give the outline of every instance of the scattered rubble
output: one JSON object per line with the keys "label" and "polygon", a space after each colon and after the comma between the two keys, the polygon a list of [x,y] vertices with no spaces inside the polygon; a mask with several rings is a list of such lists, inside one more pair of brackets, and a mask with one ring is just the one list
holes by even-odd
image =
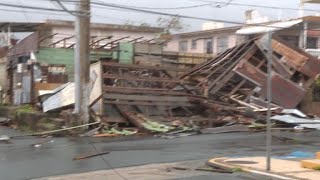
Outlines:
{"label": "scattered rubble", "polygon": [[109,152],[100,152],[102,153],[98,153],[86,155],[82,155],[74,157],[73,160],[80,160],[89,158],[103,155],[111,153]]}
{"label": "scattered rubble", "polygon": [[[93,123],[76,127],[73,122],[78,118],[72,115],[62,116],[65,120],[69,119],[64,128],[40,133],[32,133],[32,135],[43,135],[91,126],[89,131],[81,136],[109,137],[135,135],[139,133],[152,134],[168,139],[204,133],[215,133],[259,131],[265,129],[266,117],[267,57],[267,38],[263,36],[259,38],[252,39],[225,51],[217,56],[190,69],[164,64],[151,65],[140,60],[134,63],[121,63],[115,62],[111,59],[105,59],[91,64],[90,71],[90,109]],[[273,55],[272,70],[272,98],[273,128],[304,128],[319,129],[320,120],[308,119],[307,115],[296,109],[320,73],[320,61],[315,58],[283,41],[277,37],[273,37],[272,42]],[[38,85],[37,96],[39,108],[44,112],[59,112],[73,108],[74,102],[74,84],[69,82],[61,85],[56,84],[45,90]]]}

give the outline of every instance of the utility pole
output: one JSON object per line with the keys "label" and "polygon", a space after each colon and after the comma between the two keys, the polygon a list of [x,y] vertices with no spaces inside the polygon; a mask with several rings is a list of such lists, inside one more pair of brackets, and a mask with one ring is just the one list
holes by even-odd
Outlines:
{"label": "utility pole", "polygon": [[268,73],[267,80],[267,122],[266,141],[266,170],[269,171],[271,170],[271,152],[272,148],[271,147],[272,143],[271,126],[271,112],[272,92],[272,60],[273,56],[272,49],[272,32],[270,31],[269,30],[267,34],[268,38],[268,43],[267,62],[267,69]]}
{"label": "utility pole", "polygon": [[75,55],[75,104],[74,113],[78,115],[79,120],[79,124],[84,124],[88,123],[89,119],[89,88],[88,90],[89,85],[90,57],[90,50],[89,46],[90,40],[90,0],[79,0],[76,5],[76,9],[79,13],[78,12],[76,16],[75,27],[76,36]]}

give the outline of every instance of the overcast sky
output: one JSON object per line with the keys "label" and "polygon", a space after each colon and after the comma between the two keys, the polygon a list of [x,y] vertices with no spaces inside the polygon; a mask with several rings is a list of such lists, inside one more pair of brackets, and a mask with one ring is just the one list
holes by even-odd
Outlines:
{"label": "overcast sky", "polygon": [[[253,8],[247,7],[241,7],[233,5],[224,6],[224,4],[221,4],[222,8],[216,8],[212,6],[198,7],[198,8],[178,10],[152,10],[155,11],[159,11],[174,14],[186,15],[191,16],[225,20],[237,21],[244,22],[244,11]],[[107,8],[106,7],[100,8],[93,6],[92,9],[92,22],[122,24],[128,21],[136,24],[147,23],[155,25],[155,22],[159,15],[152,15],[126,11],[117,9]],[[66,13],[49,12],[41,11],[41,13],[29,13],[36,11],[26,9],[5,7],[1,6],[0,9],[1,17],[1,21],[15,21],[32,22],[43,21],[47,19],[59,19],[74,20],[73,16]],[[110,1],[106,0],[91,0],[94,1],[101,1],[118,4],[137,6],[160,8],[175,7],[187,6],[194,5],[205,4],[207,3],[196,0],[114,0]],[[232,0],[233,3],[253,4],[260,5],[295,8],[298,8],[300,0]],[[280,10],[260,8],[254,8],[257,10],[263,15],[268,16],[270,19],[275,20],[281,17],[282,19],[295,18],[298,16],[298,11],[286,10]],[[18,5],[36,6],[52,8],[61,8],[57,5],[49,0],[5,0],[1,3],[8,3]],[[202,24],[206,21],[184,19],[184,23],[189,25],[189,28],[184,31],[189,31],[200,30]],[[315,9],[320,11],[320,5],[310,4],[304,7],[308,9]],[[68,3],[64,3],[68,8],[72,9],[75,5]],[[315,14],[315,12],[305,12],[305,15],[310,15]],[[10,10],[21,11],[19,12],[9,12],[3,10]],[[230,0],[219,0],[225,2]]]}

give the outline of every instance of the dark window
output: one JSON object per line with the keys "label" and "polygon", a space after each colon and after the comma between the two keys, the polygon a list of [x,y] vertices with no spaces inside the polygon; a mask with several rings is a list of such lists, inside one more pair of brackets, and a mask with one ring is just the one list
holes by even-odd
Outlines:
{"label": "dark window", "polygon": [[213,43],[212,39],[205,39],[204,42],[205,53],[210,54],[214,53],[213,52]]}
{"label": "dark window", "polygon": [[224,51],[230,47],[228,47],[229,43],[229,38],[226,36],[222,36],[224,37],[218,37],[217,40],[217,53],[220,53]]}
{"label": "dark window", "polygon": [[317,49],[317,38],[309,37],[307,39],[307,47],[305,48],[316,49]]}
{"label": "dark window", "polygon": [[297,47],[299,46],[299,37],[297,36],[280,36],[283,40]]}
{"label": "dark window", "polygon": [[197,49],[197,40],[192,40],[191,43],[191,49]]}
{"label": "dark window", "polygon": [[179,52],[187,52],[188,50],[188,41],[180,41],[179,44]]}

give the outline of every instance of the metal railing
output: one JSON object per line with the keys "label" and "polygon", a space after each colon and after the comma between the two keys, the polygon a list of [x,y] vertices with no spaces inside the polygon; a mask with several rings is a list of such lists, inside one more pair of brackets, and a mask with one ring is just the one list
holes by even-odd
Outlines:
{"label": "metal railing", "polygon": [[311,55],[316,57],[319,58],[320,58],[320,49],[305,49],[305,51]]}

